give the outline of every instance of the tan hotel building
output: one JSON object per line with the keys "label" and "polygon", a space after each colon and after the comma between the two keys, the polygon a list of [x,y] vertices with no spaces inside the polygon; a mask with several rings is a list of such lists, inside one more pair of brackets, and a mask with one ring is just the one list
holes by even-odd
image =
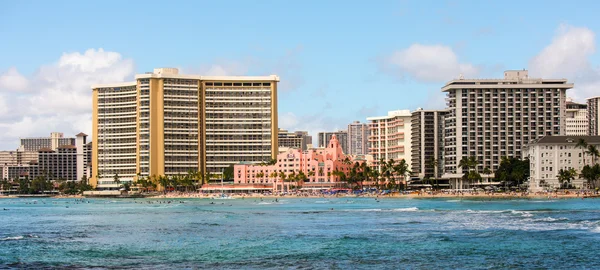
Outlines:
{"label": "tan hotel building", "polygon": [[176,68],[161,68],[149,73],[136,75],[134,82],[99,85],[93,86],[93,147],[91,184],[100,188],[114,188],[118,186],[113,181],[114,174],[118,174],[121,181],[132,181],[138,173],[142,176],[186,174],[189,170],[218,174],[232,163],[266,161],[276,157],[278,149],[277,100],[277,90],[278,76],[215,76],[181,75]]}

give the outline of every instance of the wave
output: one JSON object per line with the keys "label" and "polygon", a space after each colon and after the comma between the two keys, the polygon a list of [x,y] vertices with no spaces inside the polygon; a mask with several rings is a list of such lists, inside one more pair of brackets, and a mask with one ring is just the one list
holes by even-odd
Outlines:
{"label": "wave", "polygon": [[30,234],[26,235],[22,235],[11,237],[9,237],[1,238],[0,241],[10,241],[21,240],[27,238],[39,238],[39,236]]}
{"label": "wave", "polygon": [[564,217],[558,218],[548,217],[544,217],[546,218],[535,219],[532,221],[537,222],[551,222],[562,221],[566,221],[570,219]]}
{"label": "wave", "polygon": [[392,211],[403,212],[412,212],[420,210],[416,207],[410,207],[408,208],[402,208],[392,209]]}

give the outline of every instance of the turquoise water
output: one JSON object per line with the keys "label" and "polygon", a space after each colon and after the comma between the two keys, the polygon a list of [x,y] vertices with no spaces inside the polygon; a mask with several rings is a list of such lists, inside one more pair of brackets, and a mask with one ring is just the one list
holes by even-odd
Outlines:
{"label": "turquoise water", "polygon": [[176,200],[169,204],[161,204],[149,199],[91,199],[89,203],[77,203],[72,199],[0,199],[0,268],[98,268],[193,269],[200,268],[223,269],[303,269],[324,268],[328,269],[469,268],[559,268],[600,269],[600,262],[597,253],[600,248],[600,200],[500,200],[496,201],[423,199],[321,198],[317,199],[282,199],[278,201],[246,199],[224,200],[196,199]]}

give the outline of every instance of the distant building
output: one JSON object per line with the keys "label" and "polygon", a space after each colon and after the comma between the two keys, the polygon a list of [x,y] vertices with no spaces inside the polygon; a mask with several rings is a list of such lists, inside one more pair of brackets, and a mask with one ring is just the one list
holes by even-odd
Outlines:
{"label": "distant building", "polygon": [[445,110],[424,110],[420,108],[412,113],[411,126],[411,166],[413,175],[421,179],[428,178],[438,178],[442,176],[443,172],[444,131],[444,119],[447,113]]}
{"label": "distant building", "polygon": [[453,188],[460,189],[470,188],[476,185],[462,180],[463,173],[462,168],[459,164],[462,159],[468,157],[476,157],[478,164],[475,169],[480,173],[486,168],[496,172],[503,157],[511,157],[520,158],[524,156],[522,152],[523,146],[532,141],[547,135],[565,135],[566,129],[566,115],[565,111],[566,91],[574,86],[565,79],[549,79],[529,78],[527,70],[510,70],[504,72],[504,79],[467,79],[461,78],[450,81],[440,89],[447,94],[447,106],[448,114],[445,118],[444,178],[449,179]]}
{"label": "distant building", "polygon": [[[269,165],[265,166],[248,164],[239,164],[234,166],[234,183],[238,185],[271,185],[273,190],[278,191],[289,191],[291,185],[300,185],[303,190],[320,190],[333,188],[342,184],[337,176],[332,172],[339,171],[348,174],[352,165],[344,162],[347,157],[353,163],[354,161],[365,162],[362,160],[352,160],[352,157],[344,154],[340,143],[337,139],[334,133],[329,143],[325,148],[313,149],[304,152],[299,149],[290,149],[286,152],[280,153],[277,157],[275,165]],[[295,180],[282,180],[280,176],[281,173],[285,174],[287,179],[290,175],[298,175],[302,171],[308,180],[302,183],[296,183]]]}
{"label": "distant building", "polygon": [[589,124],[589,130],[588,135],[591,136],[600,136],[600,96],[596,97],[594,97],[587,99],[588,118]]}
{"label": "distant building", "polygon": [[57,132],[52,132],[50,137],[25,138],[20,139],[21,143],[21,147],[23,151],[29,151],[36,152],[43,148],[47,148],[55,150],[60,146],[67,145],[75,145],[75,138],[65,138],[63,133]]}
{"label": "distant building", "polygon": [[368,141],[369,131],[368,124],[364,123],[360,123],[359,121],[355,121],[348,125],[348,154],[353,155],[368,155]]}
{"label": "distant building", "polygon": [[32,162],[29,167],[29,177],[33,179],[39,176],[43,176],[50,180],[55,180],[76,181],[77,180],[77,148],[72,145],[63,145],[54,150],[47,148],[43,148],[38,151],[38,162]]}
{"label": "distant building", "polygon": [[[584,139],[588,145],[594,145],[600,149],[600,136],[545,136],[524,147],[524,152],[530,163],[530,190],[535,192],[545,189],[552,189],[561,187],[558,178],[558,173],[560,169],[567,170],[571,168],[575,169],[578,176],[584,166],[592,164],[592,157],[584,152],[586,151],[576,146],[579,139]],[[578,177],[570,183],[578,189],[586,186],[585,180]]]}
{"label": "distant building", "polygon": [[322,148],[326,146],[328,142],[332,139],[333,135],[335,135],[341,146],[344,153],[347,154],[349,153],[348,140],[348,131],[340,130],[341,131],[333,132],[319,132],[318,135],[318,147]]}
{"label": "distant building", "polygon": [[381,170],[379,163],[381,159],[388,161],[392,159],[397,162],[403,159],[406,161],[410,168],[412,163],[411,152],[411,120],[412,116],[409,110],[398,110],[388,112],[388,116],[368,117],[370,134],[369,135],[369,153],[374,157],[374,165]]}
{"label": "distant building", "polygon": [[570,136],[584,136],[588,135],[590,130],[588,118],[588,112],[586,104],[581,104],[573,102],[569,97],[566,102],[566,128],[565,135]]}
{"label": "distant building", "polygon": [[[13,180],[22,177],[34,178],[40,176],[44,176],[50,180],[60,180],[73,181],[80,180],[84,175],[89,178],[90,173],[91,144],[86,142],[86,134],[81,133],[77,135],[76,145],[63,145],[59,146],[54,149],[49,148],[42,148],[35,152],[29,151],[22,151],[23,147],[15,151],[0,151],[0,170],[3,179],[8,179]],[[55,137],[61,139],[62,135]],[[66,141],[56,140],[60,143]]]}
{"label": "distant building", "polygon": [[278,131],[278,143],[280,148],[284,147],[285,148],[298,148],[303,150],[307,150],[307,145],[312,143],[312,136],[309,135],[307,131],[301,131],[289,132],[288,130],[280,129]]}

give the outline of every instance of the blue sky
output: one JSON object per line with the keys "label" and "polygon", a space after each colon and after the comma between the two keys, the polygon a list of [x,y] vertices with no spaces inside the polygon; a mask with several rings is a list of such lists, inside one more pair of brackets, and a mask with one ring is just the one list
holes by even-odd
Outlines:
{"label": "blue sky", "polygon": [[[52,131],[63,131],[70,136],[81,130],[89,132],[86,83],[102,81],[98,76],[131,79],[134,73],[149,71],[156,67],[180,67],[185,73],[214,72],[236,75],[259,75],[278,74],[281,78],[279,101],[280,123],[281,128],[308,130],[312,133],[326,129],[344,128],[353,120],[365,121],[365,117],[385,114],[391,109],[442,108],[444,95],[439,90],[445,82],[463,73],[468,77],[502,77],[502,70],[527,68],[534,74],[565,77],[586,86],[574,96],[579,99],[593,94],[599,82],[595,35],[600,28],[597,13],[600,4],[596,1],[480,1],[147,1],[2,1],[0,12],[0,103],[6,106],[0,110],[0,129],[0,147],[12,149],[17,137],[46,135]],[[44,91],[55,94],[77,92],[70,102],[81,101],[84,106],[55,113],[50,109],[31,113],[23,108],[33,100],[43,103]],[[99,71],[91,67],[108,51],[119,56]],[[92,66],[59,64],[71,56]],[[104,51],[90,61],[84,53],[92,48],[96,53],[101,47]],[[44,82],[57,82],[54,88],[47,88]],[[80,73],[63,71],[78,68],[86,69]],[[69,118],[74,114],[81,114],[80,119]],[[14,109],[10,106],[15,104],[25,104]],[[557,57],[548,62],[547,57]]]}

